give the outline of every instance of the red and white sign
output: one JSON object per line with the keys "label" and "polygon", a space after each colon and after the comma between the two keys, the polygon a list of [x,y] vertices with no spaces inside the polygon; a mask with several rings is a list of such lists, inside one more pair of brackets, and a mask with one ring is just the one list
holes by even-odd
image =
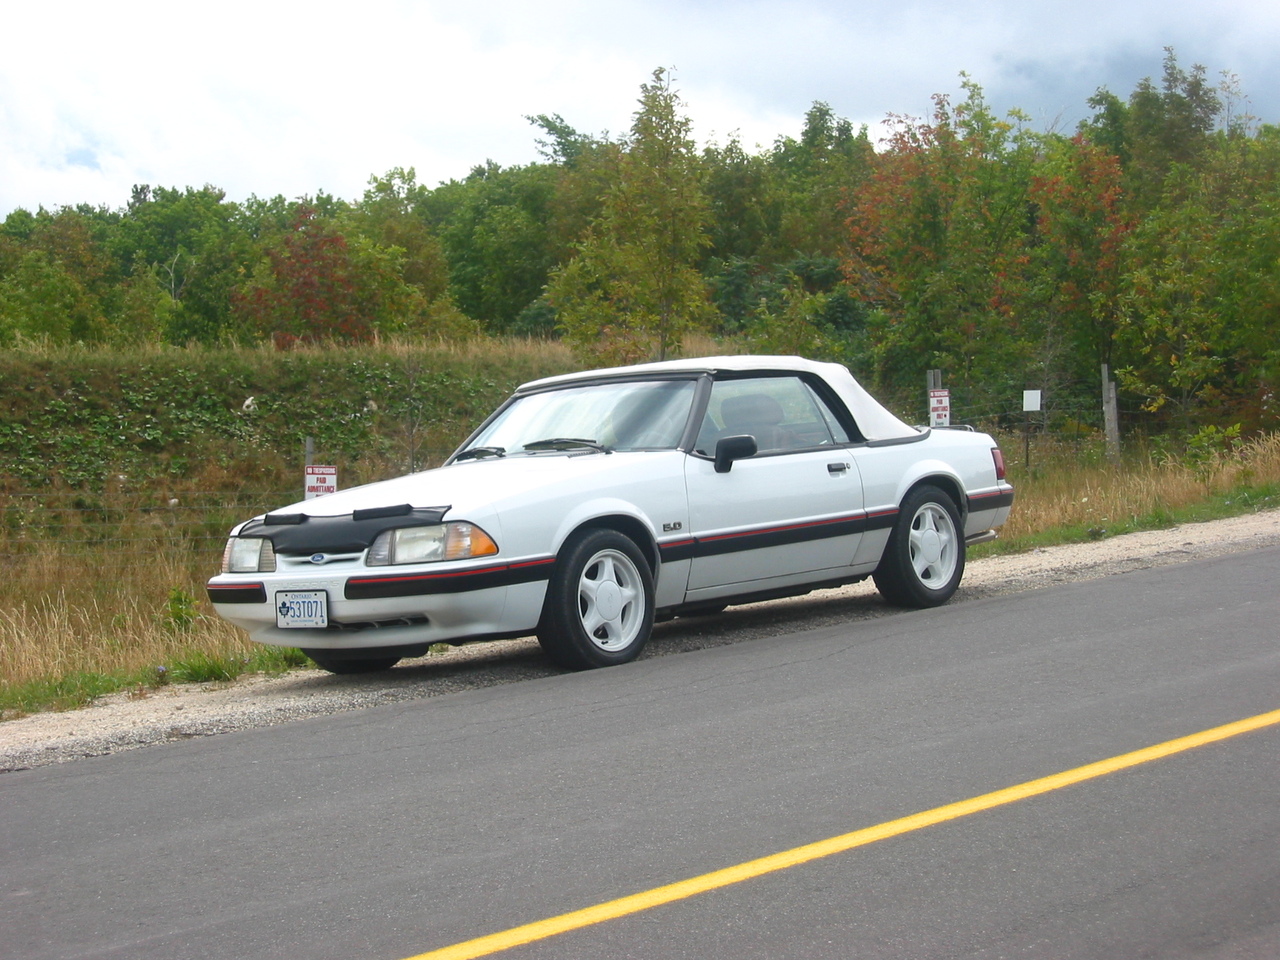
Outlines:
{"label": "red and white sign", "polygon": [[306,465],[305,470],[305,500],[330,494],[337,492],[337,466],[317,465]]}
{"label": "red and white sign", "polygon": [[930,427],[946,427],[950,425],[950,402],[949,389],[934,389],[929,391],[929,401]]}

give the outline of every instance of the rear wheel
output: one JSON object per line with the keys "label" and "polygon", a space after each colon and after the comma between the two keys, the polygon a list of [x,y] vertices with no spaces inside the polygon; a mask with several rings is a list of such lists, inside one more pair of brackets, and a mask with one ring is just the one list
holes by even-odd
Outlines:
{"label": "rear wheel", "polygon": [[898,605],[917,608],[936,606],[945,602],[955,593],[963,574],[965,563],[965,546],[958,508],[950,496],[935,486],[925,485],[912,490],[902,503],[898,520],[874,577],[877,587],[886,600]]}
{"label": "rear wheel", "polygon": [[360,657],[342,656],[339,652],[311,649],[301,650],[321,668],[335,674],[345,675],[378,672],[391,669],[402,657],[386,655],[382,656]]}
{"label": "rear wheel", "polygon": [[649,638],[654,619],[654,592],[652,571],[636,543],[614,530],[589,528],[573,536],[561,551],[550,585],[537,635],[547,655],[561,666],[577,670],[620,664],[635,659]]}

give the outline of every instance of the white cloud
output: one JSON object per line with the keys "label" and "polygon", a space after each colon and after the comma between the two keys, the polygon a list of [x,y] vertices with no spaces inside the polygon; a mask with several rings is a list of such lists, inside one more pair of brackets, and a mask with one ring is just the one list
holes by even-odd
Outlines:
{"label": "white cloud", "polygon": [[1210,7],[1094,0],[1030,5],[1004,0],[963,3],[934,0],[789,0],[590,3],[562,0],[531,4],[497,0],[481,5],[374,0],[359,5],[331,2],[120,3],[85,6],[47,1],[6,11],[6,55],[0,62],[0,216],[18,205],[125,204],[133,183],[222,186],[233,197],[326,192],[358,198],[369,178],[396,166],[415,166],[424,184],[461,176],[488,158],[507,166],[537,159],[536,134],[524,115],[557,112],[582,132],[619,134],[629,126],[640,87],[655,67],[672,67],[700,138],[723,141],[736,132],[748,147],[798,133],[804,112],[817,99],[858,123],[878,123],[888,112],[925,115],[934,92],[956,93],[961,69],[982,84],[996,108],[1022,107],[1040,124],[1073,124],[1087,112],[1084,100],[1100,85],[1124,96],[1143,75],[1159,76],[1163,45],[1175,45],[1181,62],[1238,72],[1258,114],[1275,121],[1280,111],[1280,71],[1272,57],[1280,36],[1280,8],[1272,2],[1227,1]]}

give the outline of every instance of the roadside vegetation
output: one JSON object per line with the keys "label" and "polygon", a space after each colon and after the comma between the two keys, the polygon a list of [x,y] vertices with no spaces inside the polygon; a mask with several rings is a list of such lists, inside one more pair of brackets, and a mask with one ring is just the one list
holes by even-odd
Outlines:
{"label": "roadside vegetation", "polygon": [[217,569],[228,529],[248,516],[301,498],[308,437],[315,462],[336,466],[342,488],[438,465],[491,409],[519,383],[574,368],[570,352],[558,342],[479,340],[468,343],[415,343],[404,340],[365,345],[219,348],[36,346],[0,352],[0,604],[0,709],[5,717],[33,710],[77,706],[105,693],[127,689],[141,695],[165,683],[230,679],[246,671],[277,671],[306,662],[300,654],[261,649],[217,618],[207,603],[203,584]]}
{"label": "roadside vegetation", "polygon": [[[0,492],[0,711],[5,719],[40,710],[72,708],[114,691],[146,696],[168,683],[226,681],[246,673],[278,673],[309,662],[298,652],[259,647],[213,614],[202,587],[218,565],[227,529],[251,514],[301,497],[304,436],[315,431],[322,459],[338,466],[342,486],[404,473],[411,458],[418,468],[437,464],[516,382],[574,368],[572,354],[557,344],[508,342],[441,347],[313,348],[304,353],[243,350],[114,355],[65,350],[5,357],[6,368],[43,365],[46,384],[80,376],[83,391],[73,403],[65,390],[28,391],[31,381],[0,380],[2,447],[11,470]],[[1280,435],[1241,440],[1232,432],[1207,430],[1173,448],[1164,440],[1129,439],[1121,465],[1110,464],[1101,438],[1090,431],[1036,431],[1031,437],[982,422],[1000,438],[1018,499],[1000,540],[971,551],[974,557],[1254,511],[1280,505]],[[158,435],[141,454],[134,421],[119,417],[121,389],[143,394],[154,387],[149,377],[182,383],[193,369],[205,385],[184,402],[156,406],[189,413],[174,426],[151,412]],[[410,437],[400,417],[379,416],[396,399],[368,393],[370,382],[421,406],[428,439]],[[432,372],[433,380],[417,383],[351,375],[350,364],[367,373],[389,363]],[[326,379],[331,395],[312,413],[286,413],[305,408],[312,391],[294,364]],[[62,426],[21,432],[28,448],[14,440],[14,424],[35,424],[57,402]],[[244,427],[246,389],[255,390],[261,420]],[[692,343],[694,353],[736,350],[741,344]],[[334,410],[351,412],[353,419],[333,425]],[[897,411],[909,420],[920,420],[918,408]],[[67,473],[98,479],[70,484]],[[360,418],[371,396],[378,409]]]}

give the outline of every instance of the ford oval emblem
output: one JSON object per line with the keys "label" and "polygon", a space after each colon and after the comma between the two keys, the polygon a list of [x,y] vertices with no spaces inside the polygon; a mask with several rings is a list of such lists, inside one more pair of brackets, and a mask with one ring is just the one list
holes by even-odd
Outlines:
{"label": "ford oval emblem", "polygon": [[310,561],[314,564],[323,564],[327,559],[326,555],[322,553],[317,553],[310,556]]}

